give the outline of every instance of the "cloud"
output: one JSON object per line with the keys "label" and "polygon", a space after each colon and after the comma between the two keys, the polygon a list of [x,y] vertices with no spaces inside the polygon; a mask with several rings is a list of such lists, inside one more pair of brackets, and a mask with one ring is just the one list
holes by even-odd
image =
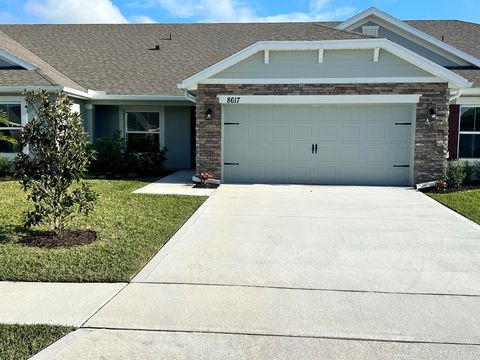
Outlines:
{"label": "cloud", "polygon": [[124,23],[128,22],[121,12],[118,7],[113,4],[111,0],[28,0],[24,7],[26,11],[40,20],[51,23]]}
{"label": "cloud", "polygon": [[336,7],[333,0],[311,0],[309,6],[309,11],[305,12],[297,12],[283,13],[266,16],[262,16],[258,15],[251,5],[245,2],[238,0],[145,0],[143,1],[136,1],[131,5],[142,7],[151,7],[159,5],[175,17],[185,19],[195,19],[199,21],[210,22],[278,22],[301,21],[321,21],[342,19],[348,17],[354,13],[355,8],[348,6]]}
{"label": "cloud", "polygon": [[214,22],[243,22],[250,21],[255,17],[249,5],[236,0],[158,0],[158,4],[174,16],[180,18],[197,18],[201,21]]}
{"label": "cloud", "polygon": [[142,15],[135,15],[130,17],[130,21],[133,23],[154,23],[157,22],[148,16]]}

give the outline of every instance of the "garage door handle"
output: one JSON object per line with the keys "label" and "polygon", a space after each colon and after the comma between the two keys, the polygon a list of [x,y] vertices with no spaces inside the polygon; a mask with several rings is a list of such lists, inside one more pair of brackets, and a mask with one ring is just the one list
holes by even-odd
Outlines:
{"label": "garage door handle", "polygon": [[315,148],[313,143],[311,146],[312,155],[313,153],[314,155],[314,150]]}
{"label": "garage door handle", "polygon": [[315,144],[315,154],[317,154],[318,146],[319,145]]}

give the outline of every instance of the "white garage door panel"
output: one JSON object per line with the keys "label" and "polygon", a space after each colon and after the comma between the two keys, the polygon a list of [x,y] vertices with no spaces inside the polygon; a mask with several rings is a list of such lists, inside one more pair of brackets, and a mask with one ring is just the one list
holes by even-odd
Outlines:
{"label": "white garage door panel", "polygon": [[[296,106],[236,105],[224,105],[224,182],[347,184],[382,185],[410,185],[411,169],[404,165],[410,165],[411,159],[413,105]],[[317,144],[317,152],[312,155],[312,144]]]}

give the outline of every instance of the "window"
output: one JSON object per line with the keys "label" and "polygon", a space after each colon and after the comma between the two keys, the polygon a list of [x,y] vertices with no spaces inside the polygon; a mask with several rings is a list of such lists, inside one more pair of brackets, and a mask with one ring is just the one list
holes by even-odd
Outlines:
{"label": "window", "polygon": [[155,152],[160,150],[160,112],[126,112],[126,138],[128,150],[134,152]]}
{"label": "window", "polygon": [[480,107],[461,107],[460,118],[459,152],[459,158],[480,158]]}
{"label": "window", "polygon": [[[18,140],[22,128],[21,113],[21,104],[0,104],[0,111],[7,115],[8,125],[4,125],[3,123],[0,123],[0,131],[5,135],[13,138]],[[20,152],[21,150],[18,144],[13,144],[3,141],[0,144],[0,153],[13,153]]]}

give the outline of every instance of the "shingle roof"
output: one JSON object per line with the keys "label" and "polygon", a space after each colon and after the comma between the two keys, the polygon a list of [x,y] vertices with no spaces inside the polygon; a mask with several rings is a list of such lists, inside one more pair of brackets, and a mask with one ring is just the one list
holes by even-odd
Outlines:
{"label": "shingle roof", "polygon": [[44,77],[37,71],[22,70],[12,69],[7,70],[0,70],[0,85],[17,86],[46,86],[55,85]]}
{"label": "shingle roof", "polygon": [[18,85],[61,85],[70,87],[81,90],[86,90],[84,88],[59,71],[50,64],[28,49],[23,45],[0,30],[0,48],[17,57],[29,63],[38,69],[32,71],[24,70],[4,70],[0,71],[0,84],[13,86]]}
{"label": "shingle roof", "polygon": [[[140,24],[118,25],[12,25],[0,26],[0,30],[12,37],[60,71],[85,88],[100,90],[118,94],[182,94],[176,85],[186,78],[255,42],[276,37],[283,40],[311,39],[326,40],[363,38],[364,36],[317,25],[313,23],[254,23],[252,24]],[[161,45],[159,51],[151,50],[157,44]],[[172,40],[161,40],[169,38],[172,33]]]}
{"label": "shingle roof", "polygon": [[[0,25],[0,35],[16,43],[9,49],[5,48],[3,40],[0,36],[0,47],[25,60],[39,67],[42,76],[51,83],[64,85],[83,90],[88,89],[103,90],[113,94],[183,94],[176,85],[186,78],[260,40],[331,40],[365,38],[364,35],[332,29],[339,22],[324,22],[322,23],[269,23],[225,24],[144,24],[86,25]],[[449,43],[475,56],[480,56],[480,24],[451,21],[417,21],[408,23],[440,39],[443,34]],[[0,75],[0,85],[6,84],[12,78]],[[157,44],[161,45],[159,51],[151,50]],[[22,78],[14,81],[21,82],[27,80]],[[171,35],[173,40],[167,40]]]}

